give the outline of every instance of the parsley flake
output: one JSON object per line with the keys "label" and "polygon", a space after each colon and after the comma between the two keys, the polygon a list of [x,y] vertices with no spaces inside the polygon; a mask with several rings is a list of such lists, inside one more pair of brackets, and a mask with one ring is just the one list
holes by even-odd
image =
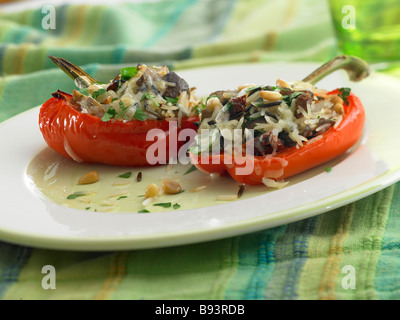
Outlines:
{"label": "parsley flake", "polygon": [[182,175],[186,175],[198,169],[195,167],[197,166],[193,165]]}
{"label": "parsley flake", "polygon": [[141,101],[147,100],[151,100],[155,105],[155,106],[159,107],[161,105],[154,100],[156,97],[148,93],[144,93],[142,96],[140,101],[143,102]]}
{"label": "parsley flake", "polygon": [[146,209],[142,209],[137,212],[139,213],[150,213],[150,211]]}
{"label": "parsley flake", "polygon": [[153,204],[153,206],[157,206],[165,208],[170,208],[172,206],[171,202],[166,202],[168,203],[159,203]]}
{"label": "parsley flake", "polygon": [[115,109],[110,107],[107,111],[103,116],[101,119],[103,122],[107,122],[111,120],[116,114],[116,110]]}
{"label": "parsley flake", "polygon": [[125,80],[126,81],[130,79],[135,76],[138,72],[138,68],[136,67],[129,67],[121,69],[121,80]]}
{"label": "parsley flake", "polygon": [[199,116],[203,111],[204,110],[206,109],[206,105],[203,103],[200,104],[195,106],[194,108],[196,111]]}
{"label": "parsley flake", "polygon": [[350,95],[351,91],[351,89],[349,88],[344,87],[342,88],[338,88],[339,92],[338,96],[342,98],[345,103],[348,104],[348,99]]}
{"label": "parsley flake", "polygon": [[140,121],[144,121],[148,118],[147,117],[145,113],[141,108],[137,108],[135,112],[134,117],[135,119]]}
{"label": "parsley flake", "polygon": [[292,101],[302,94],[304,93],[300,91],[296,91],[294,92],[289,95],[285,95],[281,98],[286,102],[286,104],[290,107],[292,103]]}
{"label": "parsley flake", "polygon": [[104,89],[100,89],[98,90],[94,92],[93,92],[92,96],[95,100],[96,99],[100,96],[106,93],[108,91]]}
{"label": "parsley flake", "polygon": [[176,210],[180,208],[181,206],[177,203],[176,202],[173,206],[173,209]]}
{"label": "parsley flake", "polygon": [[78,92],[82,94],[83,95],[84,95],[88,96],[89,94],[88,89],[86,88],[81,89],[75,90]]}
{"label": "parsley flake", "polygon": [[230,102],[228,102],[223,106],[222,111],[222,112],[226,113],[224,112],[228,112],[232,107],[233,109],[233,103],[229,101]]}
{"label": "parsley flake", "polygon": [[176,105],[178,102],[179,98],[177,97],[175,98],[165,97],[165,100],[168,102],[173,103],[171,104]]}
{"label": "parsley flake", "polygon": [[119,105],[121,109],[121,112],[114,118],[117,119],[123,115],[126,111],[128,108],[129,107],[125,107],[122,101],[119,101]]}
{"label": "parsley flake", "polygon": [[120,175],[117,177],[124,178],[130,178],[132,174],[132,172],[127,172],[125,173]]}
{"label": "parsley flake", "polygon": [[83,192],[75,192],[75,193],[68,195],[67,198],[69,200],[75,199],[79,197],[84,196],[87,194]]}

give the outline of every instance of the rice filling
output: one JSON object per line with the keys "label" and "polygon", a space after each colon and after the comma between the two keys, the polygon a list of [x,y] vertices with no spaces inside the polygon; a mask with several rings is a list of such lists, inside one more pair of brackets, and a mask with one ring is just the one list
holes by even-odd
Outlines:
{"label": "rice filling", "polygon": [[[342,120],[344,100],[338,95],[328,95],[327,91],[316,88],[308,83],[297,81],[290,83],[278,79],[277,84],[283,83],[286,85],[264,86],[247,85],[241,86],[236,90],[218,91],[211,94],[204,107],[202,118],[199,128],[197,142],[208,141],[200,136],[207,135],[209,130],[213,130],[213,136],[220,145],[220,150],[227,151],[226,147],[227,137],[233,137],[238,136],[238,129],[240,129],[243,147],[251,145],[255,156],[272,156],[281,149],[295,146],[299,148],[310,141],[316,141],[318,137]],[[191,149],[194,153],[207,150],[207,146],[197,146]],[[209,151],[216,150],[214,143]]]}
{"label": "rice filling", "polygon": [[122,69],[120,74],[107,83],[95,83],[84,89],[77,90],[73,90],[73,97],[80,112],[89,114],[100,118],[104,121],[114,120],[123,122],[137,120],[176,118],[188,117],[194,115],[199,115],[195,107],[201,102],[194,95],[195,88],[190,88],[186,81],[180,77],[174,72],[170,72],[166,66],[157,67],[157,66],[150,67],[142,64],[136,66]]}

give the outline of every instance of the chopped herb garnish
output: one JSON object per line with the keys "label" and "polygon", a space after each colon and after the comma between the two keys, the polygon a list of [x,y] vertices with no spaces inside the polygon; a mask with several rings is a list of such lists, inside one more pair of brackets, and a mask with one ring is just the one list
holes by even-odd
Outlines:
{"label": "chopped herb garnish", "polygon": [[130,79],[135,76],[138,72],[138,68],[136,67],[126,67],[128,68],[123,68],[121,71],[121,80],[125,80],[126,81]]}
{"label": "chopped herb garnish", "polygon": [[123,115],[126,111],[128,108],[129,107],[125,107],[122,101],[119,101],[119,105],[122,110],[121,111],[115,118],[116,119],[117,119]]}
{"label": "chopped herb garnish", "polygon": [[250,87],[245,90],[246,91],[248,96],[250,96],[256,92],[261,90],[263,88],[260,86],[256,86],[254,87]]}
{"label": "chopped herb garnish", "polygon": [[142,209],[137,212],[139,213],[150,213],[150,211],[146,209]]}
{"label": "chopped herb garnish", "polygon": [[332,170],[332,168],[330,167],[326,167],[325,170],[327,172],[331,172]]}
{"label": "chopped herb garnish", "polygon": [[79,197],[84,196],[87,194],[83,192],[76,192],[72,194],[67,196],[67,199],[70,200],[75,199]]}
{"label": "chopped herb garnish", "polygon": [[121,178],[130,178],[132,174],[132,172],[127,172],[118,176]]}
{"label": "chopped herb garnish", "polygon": [[174,98],[166,97],[165,96],[165,100],[168,102],[173,103],[171,104],[176,105],[178,103],[179,97]]}
{"label": "chopped herb garnish", "polygon": [[136,197],[145,197],[145,195],[139,195]]}
{"label": "chopped herb garnish", "polygon": [[218,95],[210,95],[212,96],[208,96],[206,100],[206,105],[208,101],[208,100],[212,98],[218,98]]}
{"label": "chopped herb garnish", "polygon": [[82,88],[84,89],[79,89],[75,90],[82,94],[88,96],[89,94],[88,89],[86,88]]}
{"label": "chopped herb garnish", "polygon": [[252,86],[254,87],[249,87],[244,90],[247,92],[248,92],[256,90],[260,90],[261,88],[261,86]]}
{"label": "chopped herb garnish", "polygon": [[206,105],[202,103],[201,104],[194,107],[195,111],[196,109],[197,114],[199,114],[200,115],[205,108],[206,110]]}
{"label": "chopped herb garnish", "polygon": [[142,102],[143,101],[146,99],[149,99],[154,98],[154,97],[147,93],[144,93],[142,96],[140,101]]}
{"label": "chopped herb garnish", "polygon": [[117,198],[117,200],[128,198],[127,196],[119,196],[121,197]]}
{"label": "chopped herb garnish", "polygon": [[283,101],[285,101],[288,106],[290,107],[293,100],[295,99],[302,94],[304,93],[300,91],[297,91],[293,92],[293,93],[289,95],[285,95],[282,97]]}
{"label": "chopped herb garnish", "polygon": [[186,175],[198,169],[195,167],[197,166],[193,165],[182,175]]}
{"label": "chopped herb garnish", "polygon": [[98,90],[94,92],[93,92],[92,96],[95,100],[96,99],[100,96],[106,93],[108,91],[104,89],[100,89]]}
{"label": "chopped herb garnish", "polygon": [[91,207],[86,207],[85,210],[89,210]]}
{"label": "chopped herb garnish", "polygon": [[175,210],[180,208],[181,206],[177,203],[176,202],[173,206],[174,211]]}
{"label": "chopped herb garnish", "polygon": [[141,101],[148,100],[152,100],[154,104],[158,107],[161,105],[154,100],[156,97],[148,93],[144,93],[142,96],[140,101],[143,102]]}
{"label": "chopped herb garnish", "polygon": [[110,107],[104,115],[103,114],[102,120],[103,122],[107,122],[111,120],[116,114],[116,110],[115,109]]}
{"label": "chopped herb garnish", "polygon": [[134,117],[135,119],[140,121],[144,121],[148,118],[147,117],[145,113],[141,108],[137,108],[135,112]]}
{"label": "chopped herb garnish", "polygon": [[157,206],[165,208],[170,208],[172,204],[170,203],[172,202],[169,202],[165,203],[159,203],[153,204],[153,206]]}
{"label": "chopped herb garnish", "polygon": [[342,98],[345,103],[348,104],[348,99],[350,95],[351,91],[351,89],[350,88],[342,87],[344,88],[339,88],[339,92],[338,96]]}
{"label": "chopped herb garnish", "polygon": [[206,98],[205,102],[201,102],[201,104],[195,106],[194,108],[199,115],[203,112],[202,111],[206,109],[207,107],[207,103],[210,98],[218,98],[218,96],[216,95],[211,95]]}
{"label": "chopped herb garnish", "polygon": [[230,102],[228,102],[223,106],[222,111],[222,112],[226,112],[233,107],[233,104]]}

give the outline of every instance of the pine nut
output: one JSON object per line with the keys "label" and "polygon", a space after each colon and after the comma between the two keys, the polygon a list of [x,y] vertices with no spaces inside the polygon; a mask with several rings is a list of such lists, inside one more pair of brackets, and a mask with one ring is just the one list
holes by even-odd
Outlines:
{"label": "pine nut", "polygon": [[330,100],[333,104],[337,104],[338,103],[343,104],[344,101],[339,97],[340,96],[335,95],[333,96],[332,96],[329,98]]}
{"label": "pine nut", "polygon": [[212,97],[208,99],[207,104],[207,109],[213,110],[217,107],[221,105],[221,104],[220,100],[216,97]]}
{"label": "pine nut", "polygon": [[260,91],[260,96],[264,99],[270,101],[277,101],[282,99],[282,95],[280,93],[272,91]]}
{"label": "pine nut", "polygon": [[328,90],[316,88],[314,91],[314,94],[317,96],[322,97],[326,97],[328,92]]}
{"label": "pine nut", "polygon": [[92,171],[90,172],[89,172],[84,175],[78,180],[78,184],[82,185],[87,184],[91,184],[96,182],[99,181],[99,176],[97,172],[96,171]]}
{"label": "pine nut", "polygon": [[246,84],[242,85],[239,85],[237,89],[240,91],[242,91],[242,90],[247,88],[256,87],[256,85],[254,84]]}
{"label": "pine nut", "polygon": [[233,96],[234,98],[237,93],[232,91],[232,93],[230,90],[229,92],[225,92],[222,94],[223,98],[228,99],[232,98]]}
{"label": "pine nut", "polygon": [[107,97],[100,103],[104,104],[108,104],[112,102],[112,97],[110,96]]}
{"label": "pine nut", "polygon": [[178,182],[171,180],[164,180],[162,183],[162,190],[167,194],[177,194],[181,192],[182,192],[182,188]]}
{"label": "pine nut", "polygon": [[276,84],[277,86],[285,88],[291,88],[291,87],[290,83],[286,82],[286,81],[281,79],[277,79]]}
{"label": "pine nut", "polygon": [[339,114],[343,114],[344,110],[343,105],[342,103],[335,103],[334,107],[334,111],[338,113]]}
{"label": "pine nut", "polygon": [[151,198],[157,196],[159,193],[159,188],[155,183],[148,185],[145,191],[145,198]]}

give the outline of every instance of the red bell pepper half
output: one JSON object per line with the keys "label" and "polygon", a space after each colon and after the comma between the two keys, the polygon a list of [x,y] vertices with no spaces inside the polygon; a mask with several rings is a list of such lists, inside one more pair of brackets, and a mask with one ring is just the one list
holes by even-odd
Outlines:
{"label": "red bell pepper half", "polygon": [[[201,171],[208,173],[223,173],[227,171],[232,178],[241,183],[253,185],[262,183],[262,178],[268,178],[276,180],[281,180],[315,167],[331,160],[342,154],[355,144],[360,137],[362,133],[365,120],[365,112],[362,103],[358,97],[351,93],[348,98],[348,103],[344,105],[344,112],[342,120],[337,126],[333,126],[323,134],[321,139],[308,143],[304,143],[303,147],[292,147],[283,149],[279,151],[273,156],[240,156],[239,159],[225,156],[224,153],[204,156],[198,155],[190,153],[189,156],[193,164]],[[243,160],[247,158],[252,161],[253,168],[249,174],[240,174],[240,170],[246,165]],[[328,93],[331,95],[338,95],[339,91],[338,89]]]}
{"label": "red bell pepper half", "polygon": [[[169,159],[169,119],[140,121],[136,120],[124,122],[120,121],[113,121],[103,122],[100,118],[80,112],[73,106],[74,102],[70,94],[58,91],[54,96],[42,105],[39,116],[39,125],[43,136],[49,147],[64,156],[79,162],[98,163],[121,166],[147,166],[151,165],[146,157],[146,151],[155,142],[146,140],[147,132],[152,129],[161,129],[166,134],[160,139],[165,139],[166,151],[166,161]],[[198,121],[198,117],[182,118],[181,126],[178,131],[186,128],[197,129],[194,122]],[[177,141],[178,148],[185,142]]]}

